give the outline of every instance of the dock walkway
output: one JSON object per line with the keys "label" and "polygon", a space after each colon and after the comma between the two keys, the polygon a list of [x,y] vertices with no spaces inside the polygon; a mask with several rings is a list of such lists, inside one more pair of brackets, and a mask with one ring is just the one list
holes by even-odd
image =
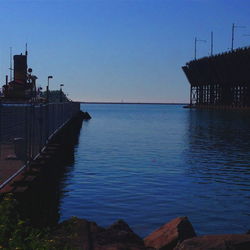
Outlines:
{"label": "dock walkway", "polygon": [[75,116],[80,112],[80,103],[68,102],[66,103],[34,104],[0,104],[0,191],[16,176],[28,166],[31,161],[35,159],[39,155],[46,145],[57,132]]}

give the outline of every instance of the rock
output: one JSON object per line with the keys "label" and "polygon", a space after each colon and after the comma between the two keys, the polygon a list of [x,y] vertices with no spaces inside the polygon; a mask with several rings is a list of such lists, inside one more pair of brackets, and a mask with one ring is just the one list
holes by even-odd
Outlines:
{"label": "rock", "polygon": [[94,222],[89,221],[84,219],[80,219],[75,217],[72,217],[72,218],[61,223],[58,226],[54,233],[53,238],[59,245],[58,244],[58,249],[67,249],[64,247],[68,247],[70,249],[81,249],[88,250],[93,249],[93,241],[94,235],[105,230],[103,228],[99,226]]}
{"label": "rock", "polygon": [[60,242],[56,249],[72,249],[95,250],[145,250],[144,244],[142,239],[133,232],[128,225],[128,224],[121,220],[118,221],[106,229],[99,226],[94,222],[74,217],[70,219],[59,224],[59,225],[53,236],[53,238],[56,242]]}
{"label": "rock", "polygon": [[249,250],[250,248],[250,235],[246,234],[227,234],[225,235],[210,235],[197,237],[190,239],[188,239],[177,245],[174,249],[175,250],[219,250],[217,249],[224,250]]}
{"label": "rock", "polygon": [[169,250],[174,248],[177,244],[177,243],[181,242],[186,239],[191,238],[196,236],[195,232],[192,226],[187,217],[179,217],[175,219],[174,219],[168,223],[165,224],[145,238],[144,239],[144,243],[146,247],[149,247],[161,250]]}
{"label": "rock", "polygon": [[94,242],[94,250],[144,250],[145,248],[143,241],[139,236],[134,233],[128,225],[127,223],[122,220],[119,220],[113,224],[105,230],[101,232],[98,233]]}
{"label": "rock", "polygon": [[91,118],[90,114],[87,112],[82,112],[83,121],[84,120],[90,120]]}

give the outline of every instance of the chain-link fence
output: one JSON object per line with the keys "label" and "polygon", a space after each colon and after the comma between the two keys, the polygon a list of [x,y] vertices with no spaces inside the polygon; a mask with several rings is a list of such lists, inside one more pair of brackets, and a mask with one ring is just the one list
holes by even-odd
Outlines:
{"label": "chain-link fence", "polygon": [[0,106],[0,188],[14,175],[24,167],[25,167],[26,163],[38,156],[41,151],[46,144],[60,128],[80,111],[80,103],[69,102],[67,103],[34,104],[11,104],[1,103]]}

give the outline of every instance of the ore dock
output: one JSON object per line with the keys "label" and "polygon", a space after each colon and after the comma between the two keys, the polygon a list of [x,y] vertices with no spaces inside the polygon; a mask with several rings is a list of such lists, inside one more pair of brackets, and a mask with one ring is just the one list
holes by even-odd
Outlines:
{"label": "ore dock", "polygon": [[190,84],[190,103],[189,107],[202,108],[214,108],[233,109],[250,110],[250,47],[245,47],[212,56],[190,61],[184,66],[182,68]]}

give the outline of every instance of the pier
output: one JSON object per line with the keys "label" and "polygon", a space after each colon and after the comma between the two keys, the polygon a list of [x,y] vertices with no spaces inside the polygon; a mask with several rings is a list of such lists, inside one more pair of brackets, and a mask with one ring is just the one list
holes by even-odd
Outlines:
{"label": "pier", "polygon": [[16,192],[23,192],[24,187],[21,188],[16,186],[14,182],[22,181],[31,182],[39,172],[41,168],[46,162],[57,150],[60,145],[55,140],[62,131],[79,116],[83,119],[83,115],[80,109],[80,103],[70,102],[66,102],[64,103],[49,103],[43,104],[33,103],[1,103],[0,106],[0,193],[13,191]]}
{"label": "pier", "polygon": [[184,66],[182,68],[190,84],[190,107],[221,108],[250,109],[250,73],[249,69],[250,61],[250,47],[246,47],[212,56],[190,61]]}
{"label": "pier", "polygon": [[[42,169],[57,152],[62,143],[58,143],[58,139],[65,130],[72,123],[76,122],[78,117],[81,123],[83,119],[90,119],[89,113],[80,111],[80,103],[71,101],[66,97],[61,88],[63,84],[60,85],[60,91],[49,91],[49,79],[54,78],[48,75],[48,82],[46,88],[46,92],[41,93],[42,88],[36,85],[37,76],[33,74],[33,68],[28,68],[27,59],[28,53],[26,45],[25,54],[13,55],[14,68],[10,67],[14,72],[14,77],[12,77],[12,70],[9,78],[6,74],[6,81],[1,90],[0,99],[0,193],[13,192],[24,192],[28,185],[21,185],[32,182],[38,176]],[[51,98],[52,93],[55,98]],[[12,66],[12,57],[10,63]]]}

